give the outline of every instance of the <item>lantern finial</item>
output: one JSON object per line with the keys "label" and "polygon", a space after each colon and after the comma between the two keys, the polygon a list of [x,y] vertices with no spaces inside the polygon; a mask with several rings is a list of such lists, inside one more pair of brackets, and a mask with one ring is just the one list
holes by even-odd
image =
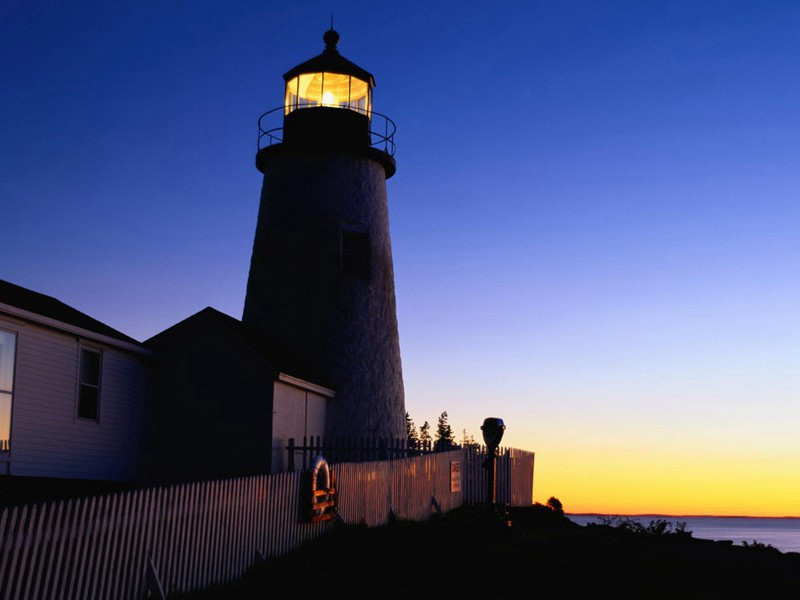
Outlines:
{"label": "lantern finial", "polygon": [[325,52],[338,52],[336,47],[339,41],[340,37],[338,33],[332,27],[324,33],[323,38],[326,45]]}

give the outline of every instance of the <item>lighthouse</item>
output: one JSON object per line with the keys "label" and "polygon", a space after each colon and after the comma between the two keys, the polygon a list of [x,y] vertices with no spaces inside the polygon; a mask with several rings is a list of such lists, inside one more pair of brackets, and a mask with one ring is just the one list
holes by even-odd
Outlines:
{"label": "lighthouse", "polygon": [[324,33],[325,51],[285,73],[284,105],[260,116],[256,167],[264,175],[242,321],[269,334],[292,354],[303,357],[309,369],[336,392],[328,404],[325,430],[329,436],[395,438],[405,437],[404,396],[397,319],[386,182],[395,172],[393,121],[373,110],[374,76],[338,53],[339,33],[332,29]]}

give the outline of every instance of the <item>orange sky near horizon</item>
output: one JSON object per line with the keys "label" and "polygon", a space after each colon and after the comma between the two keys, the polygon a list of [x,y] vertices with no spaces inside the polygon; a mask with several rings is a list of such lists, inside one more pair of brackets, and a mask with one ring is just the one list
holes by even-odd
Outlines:
{"label": "orange sky near horizon", "polygon": [[534,483],[534,500],[543,503],[551,496],[559,498],[569,513],[749,516],[772,517],[800,516],[800,480],[797,476],[799,463],[777,454],[771,457],[749,455],[741,450],[699,453],[696,449],[673,450],[619,447],[571,448],[563,447],[537,450]]}
{"label": "orange sky near horizon", "polygon": [[[529,384],[513,380],[510,373],[498,372],[491,395],[461,385],[455,391],[462,404],[451,415],[455,431],[476,431],[483,414],[503,417],[507,428],[501,445],[535,451],[534,500],[544,504],[551,495],[560,499],[567,513],[697,515],[772,517],[800,517],[800,445],[796,441],[800,410],[793,391],[800,388],[798,375],[778,377],[778,369],[790,373],[786,365],[776,366],[773,378],[766,371],[755,377],[745,371],[724,373],[676,368],[674,376],[639,368],[635,357],[629,359],[624,369],[605,365],[601,354],[589,366],[598,371],[608,368],[611,373],[589,379],[576,369],[574,378],[557,378],[535,363],[524,373]],[[787,347],[784,362],[797,355]]]}
{"label": "orange sky near horizon", "polygon": [[782,394],[765,386],[759,394],[733,381],[728,390],[719,385],[713,402],[701,400],[698,393],[668,389],[662,382],[659,394],[646,389],[646,381],[640,390],[631,386],[627,393],[609,397],[609,392],[599,387],[557,399],[554,391],[541,387],[531,389],[499,386],[494,392],[499,400],[488,408],[483,398],[465,387],[456,390],[463,404],[450,414],[455,432],[465,429],[480,441],[481,414],[502,417],[507,427],[501,445],[535,452],[534,501],[544,503],[553,495],[563,503],[566,512],[623,515],[641,514],[776,517],[800,517],[800,454],[795,425],[800,417],[800,406],[793,402],[787,388]]}

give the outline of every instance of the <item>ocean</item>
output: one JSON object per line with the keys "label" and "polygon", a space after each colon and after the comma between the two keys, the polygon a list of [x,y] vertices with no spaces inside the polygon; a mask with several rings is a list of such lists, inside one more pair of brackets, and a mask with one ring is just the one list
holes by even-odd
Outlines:
{"label": "ocean", "polygon": [[[653,519],[665,519],[674,525],[678,522],[685,522],[693,537],[714,540],[731,540],[738,546],[744,541],[751,543],[755,541],[771,545],[783,552],[800,552],[800,518],[764,518],[742,517],[696,517],[692,516],[680,517],[657,515],[641,515],[629,518],[647,525]],[[581,525],[599,522],[600,515],[566,515],[573,521]]]}

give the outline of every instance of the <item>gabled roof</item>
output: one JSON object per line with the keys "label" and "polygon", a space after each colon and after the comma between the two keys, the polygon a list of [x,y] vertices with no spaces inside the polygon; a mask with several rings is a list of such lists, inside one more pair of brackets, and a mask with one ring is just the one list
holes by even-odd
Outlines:
{"label": "gabled roof", "polygon": [[157,347],[160,341],[175,336],[185,335],[200,328],[212,321],[221,325],[241,339],[280,373],[284,373],[317,385],[330,388],[330,383],[324,379],[312,368],[307,359],[271,335],[254,327],[247,325],[236,319],[211,307],[207,307],[200,311],[145,341],[144,344],[157,352]]}
{"label": "gabled roof", "polygon": [[[44,317],[57,323],[49,325],[57,329],[59,324],[65,324],[112,339],[141,347],[141,343],[117,330],[54,298],[5,281],[0,280],[0,312],[11,312],[3,306],[12,307],[30,313]],[[15,312],[16,316],[25,316]]]}

